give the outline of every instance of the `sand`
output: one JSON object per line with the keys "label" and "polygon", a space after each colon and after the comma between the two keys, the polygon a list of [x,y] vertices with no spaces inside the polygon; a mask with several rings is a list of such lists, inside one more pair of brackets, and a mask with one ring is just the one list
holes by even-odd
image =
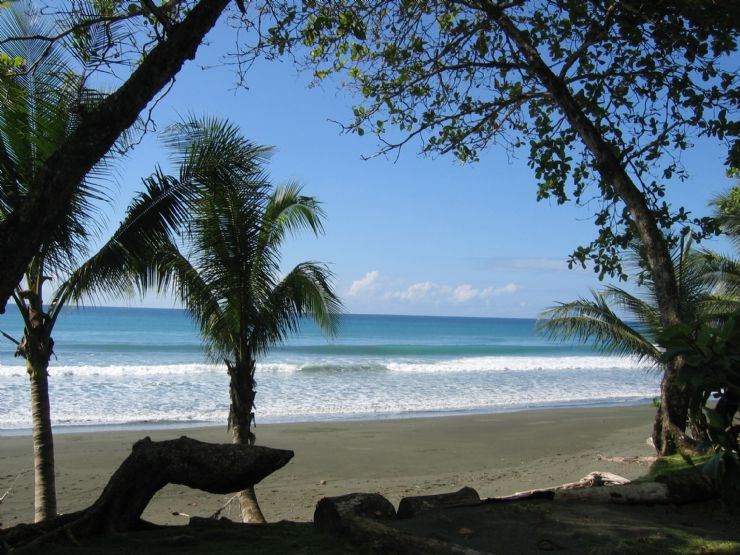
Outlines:
{"label": "sand", "polygon": [[[405,496],[453,491],[465,485],[475,487],[483,498],[578,480],[593,470],[610,471],[632,479],[646,473],[646,465],[598,460],[598,456],[646,456],[654,453],[647,444],[655,408],[635,407],[566,409],[395,420],[278,424],[257,426],[258,444],[295,450],[295,459],[256,487],[266,517],[271,521],[284,520],[310,521],[316,502],[322,497],[358,491],[380,492],[395,504]],[[204,441],[229,442],[225,426],[182,430],[112,431],[57,435],[55,439],[59,512],[68,512],[82,508],[92,503],[135,441],[147,435],[156,441],[187,435]],[[19,476],[10,495],[0,505],[0,526],[6,527],[33,520],[32,451],[30,437],[0,437],[0,495]],[[188,518],[171,514],[175,512],[208,517],[230,498],[170,485],[158,493],[143,516],[156,523],[186,524]],[[236,506],[230,514],[236,516]]]}

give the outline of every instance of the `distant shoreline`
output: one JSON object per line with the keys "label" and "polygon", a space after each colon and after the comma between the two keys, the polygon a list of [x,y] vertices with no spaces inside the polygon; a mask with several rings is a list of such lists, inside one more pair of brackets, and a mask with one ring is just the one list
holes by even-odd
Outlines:
{"label": "distant shoreline", "polygon": [[[623,400],[601,400],[578,403],[557,403],[549,405],[532,405],[497,407],[486,407],[478,409],[462,409],[456,410],[400,413],[325,416],[321,415],[310,419],[300,416],[293,419],[286,417],[267,418],[262,421],[257,413],[257,427],[263,426],[320,423],[320,424],[366,422],[376,422],[485,415],[577,409],[591,409],[650,406],[652,398],[640,398]],[[101,424],[54,424],[53,429],[55,435],[108,433],[113,432],[138,432],[218,428],[227,426],[225,422],[202,421],[160,421],[158,422],[140,422]],[[0,429],[0,438],[9,437],[30,437],[32,433],[31,427],[15,429]]]}

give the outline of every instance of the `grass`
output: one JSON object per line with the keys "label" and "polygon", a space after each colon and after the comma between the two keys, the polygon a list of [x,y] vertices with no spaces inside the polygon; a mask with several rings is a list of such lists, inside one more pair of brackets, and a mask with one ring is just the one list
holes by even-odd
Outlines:
{"label": "grass", "polygon": [[621,545],[612,547],[619,553],[627,553],[639,555],[651,555],[657,553],[675,555],[716,554],[735,554],[740,553],[740,542],[729,540],[719,540],[706,538],[686,530],[672,528],[662,528],[652,534],[639,538],[635,541],[624,541]]}
{"label": "grass", "polygon": [[651,466],[647,474],[635,481],[655,481],[662,476],[691,470],[695,467],[700,471],[702,465],[710,459],[714,454],[699,455],[690,457],[692,464],[686,461],[683,455],[677,454],[678,455],[667,456],[658,458]]}

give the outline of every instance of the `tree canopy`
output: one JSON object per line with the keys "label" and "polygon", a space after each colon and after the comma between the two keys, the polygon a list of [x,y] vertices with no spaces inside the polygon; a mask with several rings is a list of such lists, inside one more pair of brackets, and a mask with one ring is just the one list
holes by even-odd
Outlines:
{"label": "tree canopy", "polygon": [[[0,222],[0,313],[4,310],[6,302],[49,230],[59,226],[69,211],[75,187],[135,121],[141,112],[170,83],[186,61],[193,58],[200,43],[229,4],[229,0],[172,0],[158,4],[149,0],[139,3],[117,0],[77,0],[67,3],[34,3],[34,8],[53,18],[58,25],[53,31],[40,36],[12,35],[1,38],[0,78],[7,83],[36,71],[47,55],[46,48],[34,53],[27,49],[21,54],[8,54],[9,47],[22,51],[30,41],[41,41],[50,45],[63,44],[75,54],[81,66],[86,66],[85,79],[105,71],[107,76],[123,75],[114,91],[90,110],[80,109],[77,124],[66,140],[45,158],[32,180]],[[6,172],[14,164],[4,149],[0,149],[0,171]]]}
{"label": "tree canopy", "polygon": [[[359,99],[345,128],[360,135],[372,131],[380,140],[379,153],[392,153],[417,138],[424,154],[451,153],[463,162],[476,160],[482,150],[497,144],[513,151],[524,149],[538,182],[538,198],[554,198],[559,204],[569,200],[593,206],[598,238],[572,252],[571,264],[591,263],[598,274],[624,276],[620,254],[638,232],[628,204],[612,177],[623,170],[643,196],[657,223],[664,232],[692,230],[698,239],[717,230],[711,218],[695,218],[682,208],[672,208],[665,198],[667,183],[687,177],[680,156],[698,137],[710,137],[725,145],[728,163],[740,160],[738,105],[740,100],[737,62],[733,60],[740,23],[740,7],[735,3],[676,0],[649,2],[590,0],[521,0],[501,1],[418,0],[397,2],[372,1],[284,3],[281,21],[267,33],[264,41],[282,52],[301,43],[309,49],[305,61],[320,79],[337,72]],[[613,153],[617,164],[609,163],[598,151]]]}

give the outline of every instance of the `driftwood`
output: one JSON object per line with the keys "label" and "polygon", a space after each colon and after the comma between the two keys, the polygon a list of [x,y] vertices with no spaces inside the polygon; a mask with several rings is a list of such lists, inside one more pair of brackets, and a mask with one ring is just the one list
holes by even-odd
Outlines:
{"label": "driftwood", "polygon": [[636,504],[658,504],[671,502],[669,491],[666,485],[655,482],[642,482],[621,485],[601,487],[590,487],[581,489],[561,490],[554,492],[554,501],[581,501],[601,503]]}
{"label": "driftwood", "polygon": [[408,497],[401,499],[396,517],[400,519],[411,518],[420,514],[431,510],[476,505],[480,504],[481,500],[477,491],[470,487],[465,487],[455,492],[432,495]]}
{"label": "driftwood", "polygon": [[392,528],[388,523],[396,519],[396,512],[392,504],[382,495],[375,493],[354,493],[343,496],[322,498],[317,504],[314,516],[314,526],[320,531],[343,537],[354,543],[363,545],[378,553],[386,555],[398,554],[409,555],[486,555],[481,552],[438,540],[411,535]]}
{"label": "driftwood", "polygon": [[361,517],[376,520],[394,520],[396,516],[395,508],[385,497],[376,493],[353,493],[336,497],[324,497],[317,503],[314,514],[314,525],[318,530],[334,534],[342,534],[355,517]]}
{"label": "driftwood", "polygon": [[595,471],[578,481],[547,488],[533,489],[515,493],[510,495],[486,499],[483,503],[493,503],[515,501],[519,500],[540,498],[545,499],[555,499],[555,493],[565,490],[573,490],[605,486],[625,485],[630,483],[629,479],[607,472],[597,472]]}
{"label": "driftwood", "polygon": [[174,440],[153,442],[148,437],[134,444],[132,451],[112,476],[97,501],[87,509],[30,525],[19,525],[0,532],[0,543],[10,547],[29,546],[65,536],[72,541],[100,534],[150,528],[154,526],[142,520],[141,515],[155,493],[168,484],[180,484],[212,493],[223,494],[242,490],[257,483],[286,464],[294,456],[292,451],[236,444],[211,444],[184,437]]}
{"label": "driftwood", "polygon": [[649,465],[656,461],[658,457],[656,456],[610,456],[598,455],[595,460],[611,462],[628,463],[645,464]]}

